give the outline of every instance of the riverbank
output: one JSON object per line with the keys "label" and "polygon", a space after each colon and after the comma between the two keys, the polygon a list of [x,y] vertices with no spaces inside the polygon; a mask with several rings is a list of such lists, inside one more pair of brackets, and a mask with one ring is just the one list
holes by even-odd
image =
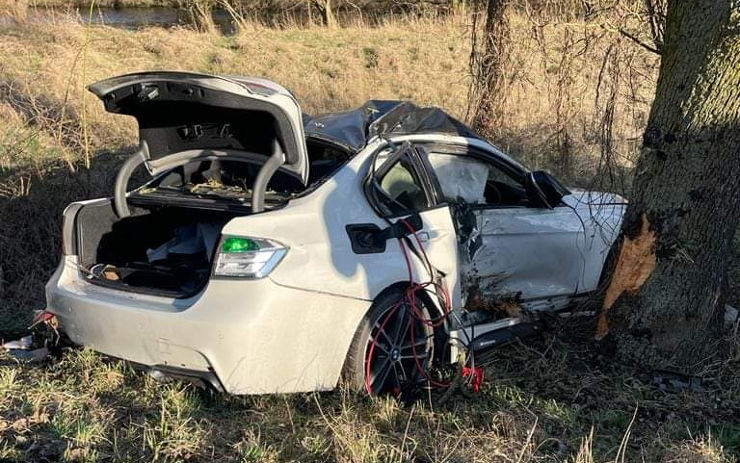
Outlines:
{"label": "riverbank", "polygon": [[20,7],[25,6],[29,8],[54,8],[62,10],[69,8],[89,8],[90,6],[104,8],[149,8],[154,7],[177,8],[182,8],[186,7],[188,2],[181,0],[74,0],[70,1],[64,0],[1,0],[0,4],[9,7]]}

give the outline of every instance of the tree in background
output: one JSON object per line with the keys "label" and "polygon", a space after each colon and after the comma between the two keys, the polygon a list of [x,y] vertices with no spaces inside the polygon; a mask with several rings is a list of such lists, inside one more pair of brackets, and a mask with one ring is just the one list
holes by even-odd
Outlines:
{"label": "tree in background", "polygon": [[212,32],[216,30],[216,26],[213,20],[212,13],[213,9],[217,6],[217,0],[193,0],[187,4],[189,14],[191,23],[199,30],[205,32]]}
{"label": "tree in background", "polygon": [[[337,28],[337,23],[336,18],[333,11],[332,4],[332,0],[315,0],[318,7],[323,14],[324,20],[325,25],[329,28]],[[310,4],[309,7],[310,10]]]}
{"label": "tree in background", "polygon": [[[487,138],[494,138],[501,124],[505,97],[506,68],[509,62],[510,34],[510,28],[507,14],[508,0],[487,0],[486,9],[486,20],[482,37],[478,37],[477,24],[473,25],[473,44],[471,54],[470,65],[473,76],[471,91],[472,128],[477,132]],[[482,40],[482,44],[477,43]]]}
{"label": "tree in background", "polygon": [[740,215],[740,2],[736,0],[669,0],[658,83],[635,174],[633,192],[622,227],[622,243],[605,297],[598,327],[598,337],[611,340],[619,356],[647,366],[695,371],[718,352],[724,311],[723,296],[727,283],[728,254]]}

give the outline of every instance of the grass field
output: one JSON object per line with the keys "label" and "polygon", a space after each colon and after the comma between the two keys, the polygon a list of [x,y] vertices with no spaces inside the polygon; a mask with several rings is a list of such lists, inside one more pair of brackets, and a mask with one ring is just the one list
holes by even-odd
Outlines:
{"label": "grass field", "polygon": [[421,394],[416,401],[405,404],[390,398],[366,398],[341,390],[329,393],[257,397],[213,396],[181,383],[161,384],[119,362],[108,363],[90,351],[72,351],[41,366],[27,367],[0,358],[0,461],[225,461],[262,462],[285,461],[308,462],[597,462],[735,462],[740,449],[739,390],[736,377],[719,375],[706,392],[662,392],[651,385],[651,375],[609,364],[583,342],[566,342],[551,334],[526,346],[518,345],[500,350],[487,368],[487,383],[477,395],[460,389],[445,393]]}
{"label": "grass field", "polygon": [[[583,337],[591,328],[558,327],[529,346],[517,345],[497,352],[487,370],[488,385],[477,395],[459,391],[422,395],[417,402],[402,404],[390,399],[367,399],[342,390],[331,393],[249,398],[211,396],[179,382],[163,385],[119,362],[109,362],[89,351],[75,350],[37,366],[18,365],[7,357],[0,358],[0,461],[329,461],[352,462],[408,461],[595,462],[733,462],[740,447],[740,387],[732,374],[735,364],[708,372],[707,392],[661,392],[651,385],[651,375],[607,363]],[[391,21],[381,27],[356,26],[330,30],[321,27],[273,29],[246,22],[234,37],[183,29],[150,28],[134,31],[65,23],[7,25],[0,33],[0,337],[22,333],[33,309],[43,308],[43,285],[59,259],[60,210],[70,201],[110,194],[115,168],[136,143],[134,123],[126,118],[105,113],[101,103],[83,89],[87,84],[112,75],[148,69],[182,69],[213,73],[259,75],[274,79],[294,91],[308,114],[354,107],[371,98],[410,99],[420,104],[440,106],[465,120],[468,94],[469,18]],[[625,190],[649,107],[656,73],[656,58],[610,31],[584,23],[534,25],[521,16],[513,19],[514,46],[504,130],[496,141],[530,166],[551,169],[572,183]]]}

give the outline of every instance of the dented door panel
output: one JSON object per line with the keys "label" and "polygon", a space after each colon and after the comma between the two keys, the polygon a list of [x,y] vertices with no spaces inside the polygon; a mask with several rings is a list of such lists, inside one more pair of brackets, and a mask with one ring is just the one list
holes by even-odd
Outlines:
{"label": "dented door panel", "polygon": [[623,215],[628,202],[618,194],[573,190],[571,195],[564,196],[563,202],[574,209],[574,214],[578,214],[577,219],[582,220],[585,227],[584,238],[586,243],[578,250],[583,254],[584,264],[584,270],[579,285],[579,292],[588,292],[596,290],[602,273],[604,263],[613,243],[619,234]]}
{"label": "dented door panel", "polygon": [[580,250],[584,244],[583,228],[571,209],[560,207],[553,210],[526,208],[496,209],[492,208],[472,209],[469,213],[475,216],[475,228],[462,246],[462,289],[473,301],[479,297],[489,301],[512,300],[519,302],[570,295],[577,293],[584,265]]}
{"label": "dented door panel", "polygon": [[[449,207],[440,207],[435,209],[431,209],[420,213],[424,228],[418,235],[423,246],[425,252],[435,269],[444,275],[444,283],[450,295],[452,306],[458,308],[461,304],[461,295],[459,277],[459,263],[457,238]],[[421,282],[430,280],[430,275],[420,275],[417,281]]]}

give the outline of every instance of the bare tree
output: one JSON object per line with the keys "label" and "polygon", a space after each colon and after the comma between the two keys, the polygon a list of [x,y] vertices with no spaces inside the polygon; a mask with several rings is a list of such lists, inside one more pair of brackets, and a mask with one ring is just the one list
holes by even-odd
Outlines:
{"label": "bare tree", "polygon": [[216,5],[216,0],[194,0],[188,4],[188,11],[190,16],[190,20],[193,26],[199,30],[205,32],[212,32],[216,30],[216,26],[213,20],[212,13],[213,10]]}
{"label": "bare tree", "polygon": [[659,51],[662,49],[665,29],[665,22],[666,0],[643,0],[645,7],[645,18],[647,21],[650,31],[652,41],[655,49]]}
{"label": "bare tree", "polygon": [[322,12],[324,16],[325,25],[329,28],[337,28],[337,21],[333,11],[332,4],[332,0],[315,0],[319,8]]}
{"label": "bare tree", "polygon": [[736,0],[669,0],[657,88],[636,170],[632,195],[622,227],[622,241],[606,295],[598,327],[598,336],[612,340],[618,354],[647,366],[695,371],[717,352],[724,310],[723,295],[727,282],[728,255],[740,215],[740,3]]}
{"label": "bare tree", "polygon": [[508,5],[508,0],[487,0],[486,9],[486,20],[482,39],[484,43],[480,44],[476,24],[473,27],[473,42],[470,63],[473,79],[471,90],[469,112],[473,112],[472,123],[472,128],[482,135],[490,138],[494,138],[501,125],[506,98],[504,90],[506,79],[506,69],[510,55],[510,27],[507,13]]}

